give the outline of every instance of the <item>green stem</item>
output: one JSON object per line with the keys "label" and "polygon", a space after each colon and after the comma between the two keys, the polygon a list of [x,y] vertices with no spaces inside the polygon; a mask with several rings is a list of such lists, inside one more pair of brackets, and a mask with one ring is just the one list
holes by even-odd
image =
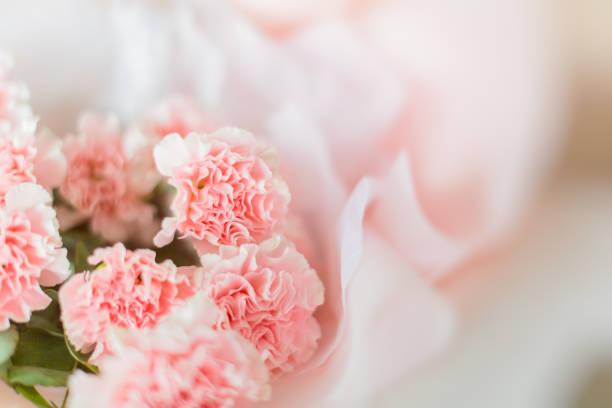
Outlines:
{"label": "green stem", "polygon": [[61,408],[65,408],[69,394],[69,390],[67,387],[66,391],[61,407]]}

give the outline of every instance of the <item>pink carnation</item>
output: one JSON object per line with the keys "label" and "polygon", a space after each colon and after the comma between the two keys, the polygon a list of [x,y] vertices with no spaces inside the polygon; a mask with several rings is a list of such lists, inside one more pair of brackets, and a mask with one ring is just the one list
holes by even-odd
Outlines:
{"label": "pink carnation", "polygon": [[34,174],[34,162],[36,151],[32,143],[27,141],[23,143],[11,137],[4,137],[0,136],[0,205],[4,204],[6,194],[14,186],[21,183],[36,181]]}
{"label": "pink carnation", "polygon": [[168,135],[155,147],[154,154],[157,167],[162,175],[169,177],[169,183],[178,190],[171,207],[175,216],[164,219],[162,229],[154,239],[155,245],[164,246],[172,240],[176,230],[194,239],[197,246],[207,243],[218,245],[258,242],[267,237],[287,212],[290,195],[286,184],[279,176],[271,150],[257,143],[254,135],[239,129],[226,127],[207,135],[191,133],[184,140],[177,134]]}
{"label": "pink carnation", "polygon": [[321,332],[319,325],[312,315],[314,311],[324,301],[324,288],[317,274],[290,241],[277,235],[259,245],[245,244],[240,247],[222,246],[219,255],[209,254],[202,256],[203,274],[202,288],[222,311],[215,326],[221,329],[234,329],[253,343],[264,358],[269,369],[276,373],[291,371],[309,359],[315,351]]}
{"label": "pink carnation", "polygon": [[76,274],[61,287],[59,294],[62,320],[67,337],[78,350],[89,351],[94,348],[91,358],[95,363],[101,355],[108,354],[108,332],[111,325],[130,328],[142,328],[152,326],[174,306],[181,303],[185,295],[189,294],[185,277],[177,273],[177,267],[169,260],[159,264],[155,262],[155,252],[144,249],[129,251],[120,242],[111,247],[96,249],[87,261],[92,265],[99,265],[95,271]]}
{"label": "pink carnation", "polygon": [[210,326],[215,317],[216,308],[203,297],[198,295],[151,330],[138,331],[132,330],[117,337],[116,355],[108,357],[101,362],[99,376],[89,375],[79,371],[71,377],[69,384],[71,390],[68,406],[72,408],[106,408],[110,407],[133,408],[167,408],[171,407],[198,408],[231,408],[239,401],[266,399],[269,393],[268,372],[256,350],[236,333],[231,331],[223,332],[214,330]]}
{"label": "pink carnation", "polygon": [[203,133],[211,132],[217,128],[217,120],[200,108],[194,100],[182,95],[172,95],[162,101],[151,109],[145,116],[141,126],[144,131],[155,136],[159,140],[171,133],[177,133],[182,137],[186,137],[188,133],[194,132]]}
{"label": "pink carnation", "polygon": [[153,223],[154,207],[144,202],[142,197],[153,189],[155,182],[149,183],[142,172],[139,184],[134,174],[140,169],[132,167],[131,157],[126,148],[126,141],[122,138],[117,119],[111,116],[104,117],[93,114],[85,114],[80,118],[78,135],[68,137],[64,143],[64,150],[68,163],[68,170],[60,191],[63,197],[83,215],[91,217],[91,229],[109,241],[122,241],[131,237],[134,233],[147,228]]}
{"label": "pink carnation", "polygon": [[49,205],[51,201],[50,195],[40,186],[30,183],[24,183],[12,187],[6,195],[6,206],[0,209],[0,331],[7,329],[9,325],[9,319],[21,323],[28,321],[32,311],[45,309],[52,300],[42,291],[40,286],[54,286],[69,277],[69,266],[58,230],[58,225],[53,208]]}
{"label": "pink carnation", "polygon": [[3,205],[5,196],[11,187],[21,183],[36,182],[49,190],[57,186],[62,182],[66,169],[66,163],[60,148],[61,142],[54,134],[45,129],[35,134],[26,134],[14,133],[3,134],[0,130],[0,180],[0,205]]}
{"label": "pink carnation", "polygon": [[25,182],[35,182],[34,169],[34,160],[36,152],[32,136],[36,126],[36,120],[28,103],[28,90],[24,85],[10,80],[9,75],[12,64],[12,60],[6,54],[0,54],[0,176],[0,205],[3,205],[5,196],[11,187],[17,184]]}

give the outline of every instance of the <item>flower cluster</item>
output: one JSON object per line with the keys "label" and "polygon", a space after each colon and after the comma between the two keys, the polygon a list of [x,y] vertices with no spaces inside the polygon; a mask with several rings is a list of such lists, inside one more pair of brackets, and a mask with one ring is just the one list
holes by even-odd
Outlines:
{"label": "flower cluster", "polygon": [[269,393],[268,374],[265,366],[253,346],[234,332],[220,332],[210,328],[215,316],[215,307],[201,296],[197,296],[152,330],[122,332],[117,341],[116,354],[103,360],[101,364],[101,375],[96,377],[79,372],[70,379],[70,388],[76,391],[70,394],[69,404],[70,408],[105,408],[109,407],[138,408],[194,407],[219,408],[232,407],[239,400],[255,400],[266,399]]}
{"label": "flower cluster", "polygon": [[[58,140],[49,130],[36,130],[36,120],[27,104],[26,89],[9,81],[5,63],[0,59],[0,331],[11,330],[31,336],[36,329],[54,338],[65,337],[53,350],[66,348],[58,367],[31,362],[26,365],[41,385],[66,385],[65,376],[56,374],[69,367],[82,367],[100,376],[76,372],[70,379],[69,407],[233,407],[241,401],[268,399],[271,380],[298,369],[313,356],[322,332],[313,314],[324,301],[323,283],[290,239],[303,240],[288,214],[290,194],[272,148],[249,132],[233,127],[217,128],[218,121],[187,98],[175,96],[165,100],[123,131],[116,116],[87,113],[80,116],[76,133]],[[19,383],[8,370],[2,379]],[[49,190],[57,187],[54,193],[59,223]],[[168,215],[159,227],[156,214]],[[45,292],[40,286],[57,286]]]}

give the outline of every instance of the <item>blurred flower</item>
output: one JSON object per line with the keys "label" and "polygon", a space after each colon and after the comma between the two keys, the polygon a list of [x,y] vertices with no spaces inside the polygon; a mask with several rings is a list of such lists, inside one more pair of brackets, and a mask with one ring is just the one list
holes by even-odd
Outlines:
{"label": "blurred flower", "polygon": [[124,177],[126,162],[117,119],[110,117],[104,117],[88,114],[81,117],[78,136],[69,136],[65,141],[64,151],[69,162],[69,170],[61,189],[64,198],[81,211],[87,213],[94,213],[98,206],[105,201],[113,202],[122,197],[127,189]]}
{"label": "blurred flower", "polygon": [[181,304],[188,292],[186,278],[179,274],[175,265],[169,260],[157,264],[154,251],[141,249],[133,251],[127,250],[120,242],[111,247],[96,249],[87,261],[93,265],[100,265],[93,271],[76,274],[60,288],[59,299],[61,310],[61,317],[67,337],[77,349],[87,352],[93,350],[91,361],[96,362],[110,353],[107,337],[111,326],[130,328],[141,328],[153,326],[177,304]]}
{"label": "blurred flower", "polygon": [[142,168],[135,166],[139,152],[136,147],[128,151],[129,141],[121,135],[117,119],[111,116],[105,117],[89,113],[80,118],[77,134],[65,138],[63,150],[68,162],[68,171],[60,189],[62,195],[77,211],[75,219],[80,220],[79,215],[91,218],[90,226],[92,231],[99,234],[109,242],[122,241],[135,237],[143,241],[151,238],[155,208],[144,201],[144,196],[151,193],[156,183],[155,178],[151,179]]}
{"label": "blurred flower", "polygon": [[178,190],[172,205],[173,216],[163,220],[162,229],[155,238],[155,245],[162,246],[168,244],[177,230],[186,236],[193,238],[197,248],[204,241],[214,245],[237,244],[260,241],[269,235],[286,214],[290,196],[286,184],[278,174],[272,153],[266,146],[260,145],[251,133],[235,128],[223,128],[207,135],[191,133],[184,140],[177,134],[168,135],[154,148],[155,160],[160,174],[169,177],[168,182]]}
{"label": "blurred flower", "polygon": [[36,154],[34,160],[34,173],[37,183],[41,185],[49,191],[56,187],[59,187],[63,181],[67,170],[67,163],[62,151],[62,140],[50,130],[46,128],[42,128],[37,131],[34,140],[34,146],[36,149]]}
{"label": "blurred flower", "polygon": [[49,190],[59,184],[63,178],[65,170],[65,161],[59,149],[60,142],[52,133],[46,130],[35,133],[37,125],[37,119],[33,114],[29,102],[29,93],[24,84],[11,80],[9,75],[12,65],[12,61],[9,56],[0,52],[0,175],[0,205],[4,205],[4,198],[10,188],[17,184],[25,182],[37,182]]}
{"label": "blurred flower", "polygon": [[0,175],[0,205],[4,204],[4,197],[12,186],[26,182],[38,183],[49,191],[53,188],[59,186],[63,180],[66,170],[66,161],[61,151],[61,140],[48,130],[44,129],[34,134],[16,134],[12,133],[4,134],[0,130]]}
{"label": "blurred flower", "polygon": [[11,57],[4,53],[0,52],[0,133],[5,135],[9,134],[13,135],[26,134],[31,134],[35,131],[37,119],[33,114],[29,102],[29,93],[27,88],[24,84],[17,82],[11,80],[9,76],[13,63]]}
{"label": "blurred flower", "polygon": [[40,286],[54,286],[68,277],[70,271],[65,249],[63,249],[54,210],[50,205],[52,199],[42,187],[31,183],[23,183],[12,187],[6,195],[6,207],[0,207],[0,270],[2,277],[0,281],[0,331],[8,328],[10,319],[16,322],[27,322],[32,311],[45,309],[52,300],[42,291]]}
{"label": "blurred flower", "polygon": [[278,235],[259,244],[245,244],[239,247],[221,246],[219,254],[207,254],[202,256],[203,275],[202,288],[221,310],[215,327],[222,329],[233,329],[252,342],[263,357],[269,369],[274,373],[290,372],[305,362],[313,355],[321,334],[320,327],[312,315],[315,309],[324,302],[324,288],[316,273],[308,264],[306,260],[289,241]]}
{"label": "blurred flower", "polygon": [[188,133],[194,132],[199,133],[209,133],[215,130],[219,127],[216,119],[202,109],[195,100],[183,95],[176,94],[168,97],[162,100],[146,113],[140,122],[139,127],[142,131],[153,136],[158,140],[160,140],[170,133],[178,133],[182,138],[186,137]]}
{"label": "blurred flower", "polygon": [[35,182],[34,171],[34,159],[36,151],[32,144],[27,142],[22,143],[9,137],[3,137],[0,134],[0,174],[3,174],[0,178],[0,205],[4,205],[5,196],[12,187],[20,183],[31,182]]}
{"label": "blurred flower", "polygon": [[109,407],[138,408],[194,407],[231,408],[239,401],[265,399],[269,393],[267,369],[253,346],[233,331],[216,331],[211,326],[215,319],[216,308],[202,296],[196,296],[152,330],[137,331],[132,330],[117,339],[116,354],[105,359],[100,364],[101,375],[96,376],[78,372],[71,377],[69,384],[71,390],[68,406],[72,408],[105,408]]}

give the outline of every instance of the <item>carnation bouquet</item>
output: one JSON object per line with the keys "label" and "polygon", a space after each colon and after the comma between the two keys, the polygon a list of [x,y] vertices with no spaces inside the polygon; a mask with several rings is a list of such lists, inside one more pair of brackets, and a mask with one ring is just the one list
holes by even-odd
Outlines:
{"label": "carnation bouquet", "polygon": [[[324,301],[324,285],[301,251],[307,236],[289,216],[290,190],[280,174],[275,150],[245,130],[225,126],[204,134],[210,126],[198,113],[182,107],[187,101],[171,99],[155,117],[122,133],[116,118],[88,113],[81,116],[76,135],[54,142],[49,134],[37,135],[36,122],[20,84],[11,81],[4,63],[2,103],[2,269],[2,378],[19,392],[40,406],[51,406],[33,386],[69,386],[66,396],[69,406],[216,406],[231,407],[238,401],[268,399],[271,378],[290,373],[310,360],[321,336],[321,329],[313,314]],[[92,401],[85,390],[108,386],[105,396]],[[35,173],[46,165],[48,171],[66,174],[37,177]],[[55,156],[38,146],[40,142],[56,147]],[[169,251],[138,248],[149,243]],[[56,207],[63,221],[61,236]],[[50,180],[46,190],[37,180]],[[37,166],[37,160],[58,161]],[[157,214],[167,214],[160,223]]]}
{"label": "carnation bouquet", "polygon": [[[536,184],[531,176],[546,167],[550,139],[530,140],[549,124],[544,111],[555,94],[536,70],[509,70],[505,83],[464,89],[464,73],[478,69],[493,76],[502,70],[497,62],[461,59],[466,66],[451,76],[431,69],[455,58],[433,40],[426,54],[408,40],[414,60],[399,54],[386,27],[405,27],[405,21],[421,21],[413,35],[436,33],[435,14],[419,13],[393,1],[334,9],[344,20],[313,24],[318,16],[277,16],[246,1],[104,2],[95,0],[38,4],[41,14],[82,24],[74,60],[45,64],[51,78],[71,77],[69,92],[25,75],[33,89],[31,102],[27,85],[12,72],[13,59],[5,52],[0,58],[0,375],[6,386],[38,407],[357,407],[401,373],[432,356],[446,345],[455,325],[453,308],[435,285],[443,276],[499,242],[515,222]],[[38,67],[46,52],[59,54],[72,44],[43,39],[31,54],[7,36],[17,62]],[[530,51],[514,45],[515,33],[499,38],[510,62]],[[103,40],[88,61],[78,54],[101,38],[117,43],[107,49]],[[483,34],[477,30],[457,39],[459,49]],[[15,3],[0,19],[25,12]],[[522,118],[505,127],[508,114]],[[542,109],[542,117],[522,114]]]}

